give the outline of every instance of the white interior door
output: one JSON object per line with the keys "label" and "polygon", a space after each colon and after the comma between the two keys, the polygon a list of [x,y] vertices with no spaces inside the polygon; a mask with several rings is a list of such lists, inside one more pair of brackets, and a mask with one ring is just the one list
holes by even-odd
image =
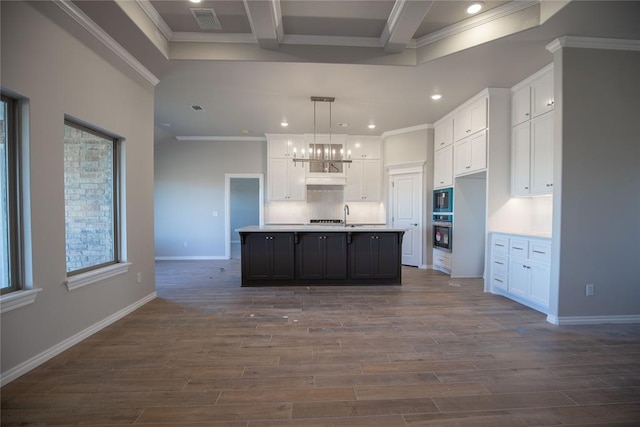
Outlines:
{"label": "white interior door", "polygon": [[413,266],[420,266],[422,262],[422,237],[423,233],[422,220],[422,173],[408,173],[394,175],[390,177],[391,181],[390,187],[392,192],[392,223],[394,227],[407,229],[404,235],[402,247],[402,264]]}

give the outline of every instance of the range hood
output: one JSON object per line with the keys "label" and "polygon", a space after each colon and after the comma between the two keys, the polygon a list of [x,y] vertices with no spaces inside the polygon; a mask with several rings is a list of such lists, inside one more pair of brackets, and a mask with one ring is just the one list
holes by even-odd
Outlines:
{"label": "range hood", "polygon": [[[316,176],[310,175],[312,176],[307,176],[305,182],[307,186],[342,186],[346,185],[346,176]],[[318,174],[321,175],[333,175],[331,174]]]}

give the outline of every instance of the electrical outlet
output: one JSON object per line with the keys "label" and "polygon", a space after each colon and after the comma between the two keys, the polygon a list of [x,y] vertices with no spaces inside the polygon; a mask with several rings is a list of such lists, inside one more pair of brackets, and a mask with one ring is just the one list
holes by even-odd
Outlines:
{"label": "electrical outlet", "polygon": [[212,217],[218,217],[219,214],[218,211],[212,211]]}
{"label": "electrical outlet", "polygon": [[594,296],[594,284],[586,284],[585,288],[585,292],[586,296]]}
{"label": "electrical outlet", "polygon": [[137,274],[137,282],[139,285],[142,281],[142,274],[143,273],[139,272]]}

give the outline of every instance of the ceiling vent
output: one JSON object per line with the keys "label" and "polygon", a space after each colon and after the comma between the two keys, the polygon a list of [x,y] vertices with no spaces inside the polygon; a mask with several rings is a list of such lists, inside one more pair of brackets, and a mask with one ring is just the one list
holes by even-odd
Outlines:
{"label": "ceiling vent", "polygon": [[221,30],[222,27],[213,9],[209,8],[189,8],[196,21],[201,30]]}

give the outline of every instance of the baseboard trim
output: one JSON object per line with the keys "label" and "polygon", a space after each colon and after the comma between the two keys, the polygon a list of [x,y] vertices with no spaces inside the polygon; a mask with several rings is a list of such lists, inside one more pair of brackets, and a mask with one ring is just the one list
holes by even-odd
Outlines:
{"label": "baseboard trim", "polygon": [[548,315],[547,317],[547,321],[555,325],[587,325],[610,324],[640,323],[640,315],[622,315],[600,316],[563,316],[559,317]]}
{"label": "baseboard trim", "polygon": [[0,388],[46,362],[61,353],[108,326],[112,324],[151,301],[157,297],[156,291],[146,296],[132,304],[100,321],[78,333],[68,338],[9,370],[0,374]]}
{"label": "baseboard trim", "polygon": [[155,259],[157,261],[166,261],[195,260],[227,260],[228,258],[224,256],[156,256]]}

